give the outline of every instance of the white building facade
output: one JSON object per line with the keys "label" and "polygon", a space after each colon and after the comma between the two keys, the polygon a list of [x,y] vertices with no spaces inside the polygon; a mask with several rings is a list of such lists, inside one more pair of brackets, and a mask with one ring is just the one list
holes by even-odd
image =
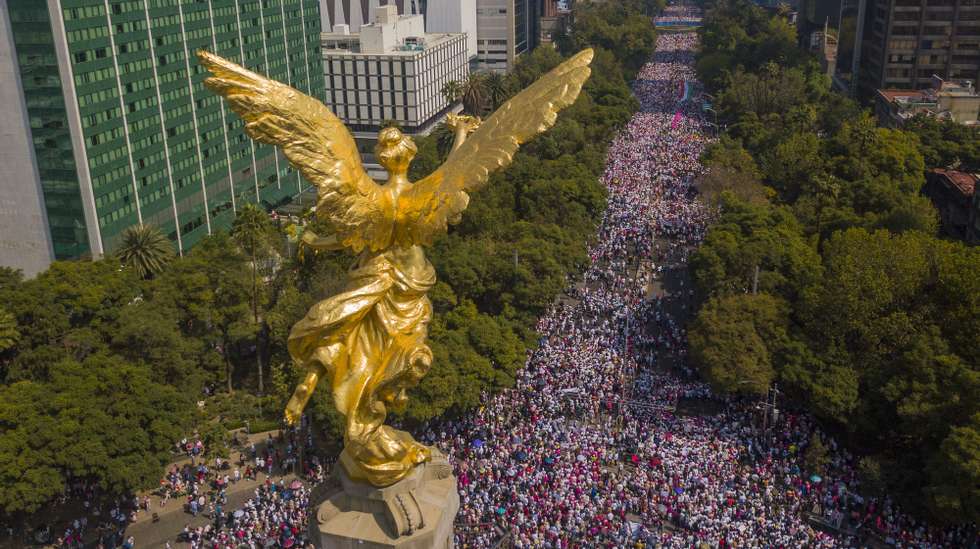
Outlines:
{"label": "white building facade", "polygon": [[466,80],[470,71],[465,34],[439,34],[425,33],[421,15],[398,15],[395,6],[382,6],[376,13],[375,22],[361,26],[358,34],[349,33],[344,25],[336,26],[333,33],[324,33],[321,38],[325,80],[325,103],[353,132],[365,163],[374,176],[384,175],[373,159],[373,148],[377,132],[386,125],[394,121],[407,135],[425,135],[450,112],[459,110],[458,103],[449,103],[441,93],[446,82]]}

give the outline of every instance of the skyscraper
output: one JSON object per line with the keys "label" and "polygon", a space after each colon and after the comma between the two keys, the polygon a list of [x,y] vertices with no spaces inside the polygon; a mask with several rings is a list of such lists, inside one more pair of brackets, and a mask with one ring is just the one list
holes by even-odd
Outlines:
{"label": "skyscraper", "polygon": [[502,71],[511,69],[517,57],[534,49],[539,43],[541,9],[539,0],[477,0],[478,64],[483,68]]}
{"label": "skyscraper", "polygon": [[[300,192],[305,183],[274,148],[255,144],[245,136],[240,120],[214,95],[203,89],[204,72],[193,56],[195,49],[209,50],[322,99],[323,73],[319,50],[320,17],[317,0],[1,0],[5,31],[0,43],[0,74],[7,75],[3,60],[9,56],[15,77],[0,81],[0,97],[19,99],[0,105],[12,131],[0,134],[0,146],[21,142],[26,134],[32,154],[3,158],[20,164],[3,169],[0,187],[7,199],[0,227],[0,263],[35,273],[53,259],[102,255],[114,249],[124,228],[141,223],[159,226],[182,252],[208,233],[229,226],[239,205],[251,201],[272,208]],[[7,225],[33,226],[12,234],[2,230]]]}
{"label": "skyscraper", "polygon": [[[861,0],[867,3],[867,15],[864,24],[864,41],[860,80],[866,94],[877,88],[896,88],[921,89],[931,86],[933,74],[948,80],[970,80],[976,82],[980,77],[980,0]],[[851,0],[847,4],[859,3]]]}

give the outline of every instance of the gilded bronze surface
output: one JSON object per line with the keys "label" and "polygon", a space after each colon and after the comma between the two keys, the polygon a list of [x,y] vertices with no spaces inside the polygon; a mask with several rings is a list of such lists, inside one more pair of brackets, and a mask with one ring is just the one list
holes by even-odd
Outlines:
{"label": "gilded bronze surface", "polygon": [[287,346],[293,359],[307,371],[284,411],[289,422],[296,422],[320,379],[329,375],[335,406],[346,418],[344,464],[351,478],[386,487],[405,477],[418,464],[429,459],[431,451],[408,434],[383,424],[388,408],[405,404],[407,393],[428,371],[433,356],[425,341],[432,308],[426,295],[437,279],[422,249],[461,217],[471,193],[486,183],[492,172],[509,164],[520,145],[553,125],[560,110],[574,103],[590,73],[591,49],[575,55],[508,101],[484,121],[470,116],[452,116],[447,120],[456,133],[456,143],[444,164],[429,176],[411,184],[406,175],[416,150],[413,140],[394,127],[379,133],[376,156],[390,176],[386,184],[375,183],[365,172],[353,138],[340,119],[319,101],[213,54],[198,51],[200,61],[212,74],[204,84],[225,99],[246,124],[246,133],[256,141],[279,146],[291,164],[318,189],[317,215],[330,223],[334,234],[321,237],[305,231],[302,246],[315,250],[348,248],[358,254],[344,292],[316,304],[291,330]]}

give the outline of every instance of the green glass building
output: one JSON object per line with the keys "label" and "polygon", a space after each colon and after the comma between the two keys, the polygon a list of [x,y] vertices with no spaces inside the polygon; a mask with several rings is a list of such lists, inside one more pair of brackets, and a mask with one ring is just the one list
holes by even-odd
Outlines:
{"label": "green glass building", "polygon": [[[240,119],[201,84],[206,76],[193,53],[205,48],[321,99],[324,89],[319,40],[321,26],[318,0],[3,0],[8,34],[0,44],[9,51],[15,75],[0,86],[19,86],[22,105],[0,104],[8,119],[22,119],[34,157],[22,159],[34,171],[35,181],[26,181],[9,169],[0,173],[0,191],[20,186],[24,204],[7,204],[13,214],[0,224],[0,232],[24,218],[14,233],[25,233],[24,225],[45,225],[47,243],[39,242],[30,249],[47,249],[48,260],[102,255],[114,250],[124,229],[141,223],[158,226],[183,252],[212,231],[229,227],[239,205],[253,201],[271,209],[291,200],[306,184],[273,147],[253,143],[244,133]],[[0,264],[24,268],[30,274],[39,270],[22,256],[28,252],[9,232],[0,238]]]}

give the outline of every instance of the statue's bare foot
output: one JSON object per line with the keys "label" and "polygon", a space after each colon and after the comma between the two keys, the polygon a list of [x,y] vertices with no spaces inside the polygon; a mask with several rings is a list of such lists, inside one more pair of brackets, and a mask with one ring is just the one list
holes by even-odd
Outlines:
{"label": "statue's bare foot", "polygon": [[412,461],[417,464],[430,461],[432,456],[431,449],[428,447],[413,440],[411,443],[412,447],[408,451],[413,457]]}

